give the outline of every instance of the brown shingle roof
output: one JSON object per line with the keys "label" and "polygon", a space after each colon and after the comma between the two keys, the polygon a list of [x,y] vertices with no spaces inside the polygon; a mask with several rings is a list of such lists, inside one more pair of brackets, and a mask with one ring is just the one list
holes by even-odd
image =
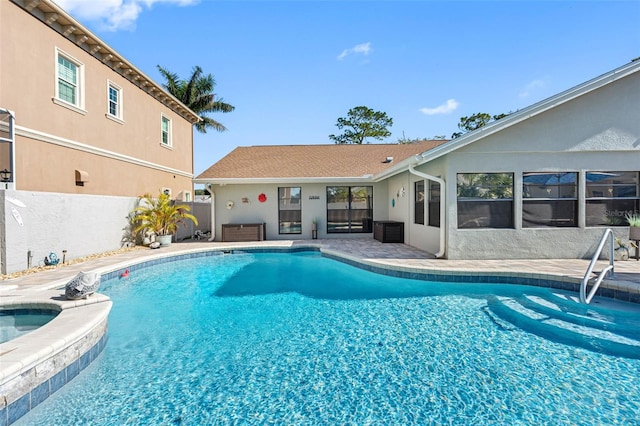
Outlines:
{"label": "brown shingle roof", "polygon": [[[288,145],[239,147],[200,174],[196,179],[254,179],[277,178],[299,178],[362,177],[366,175],[375,175],[409,157],[429,150],[447,142],[442,140],[434,140],[408,144],[376,144]],[[393,157],[393,162],[385,162],[386,157]]]}

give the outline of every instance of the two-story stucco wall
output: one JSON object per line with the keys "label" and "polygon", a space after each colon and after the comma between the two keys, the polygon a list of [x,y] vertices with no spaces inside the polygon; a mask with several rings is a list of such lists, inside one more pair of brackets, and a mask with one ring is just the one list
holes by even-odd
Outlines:
{"label": "two-story stucco wall", "polygon": [[[447,155],[447,193],[456,194],[456,173],[508,172],[514,174],[513,202],[514,218],[514,229],[458,229],[456,196],[447,196],[448,226],[448,259],[536,258],[581,258],[591,256],[603,232],[603,227],[585,227],[585,171],[640,171],[640,73],[635,73],[484,138]],[[526,172],[578,172],[578,226],[571,228],[522,228],[522,174]],[[627,227],[616,227],[616,234],[627,239]]]}
{"label": "two-story stucco wall", "polygon": [[[16,112],[16,158],[15,173],[16,189],[67,193],[136,196],[147,192],[156,193],[165,188],[170,189],[173,196],[186,192],[192,193],[193,161],[193,133],[191,123],[140,87],[146,79],[139,76],[135,84],[122,75],[131,70],[124,71],[105,56],[101,60],[72,42],[78,36],[71,34],[68,39],[11,1],[3,1],[0,5],[0,39],[2,43],[2,54],[0,58],[0,106]],[[78,92],[82,95],[81,106],[76,109],[55,101],[57,81],[56,68],[58,53],[81,64]],[[115,119],[108,114],[108,83],[120,88],[121,119]],[[171,121],[171,146],[162,144],[161,121],[162,114]],[[87,173],[82,175],[83,185],[77,185],[76,170]]]}
{"label": "two-story stucco wall", "polygon": [[[215,238],[217,242],[222,240],[222,225],[236,223],[266,223],[266,238],[272,240],[312,239],[312,223],[314,219],[318,220],[318,238],[372,238],[372,233],[327,233],[327,186],[373,186],[373,220],[388,220],[388,186],[386,182],[377,183],[365,182],[359,183],[333,182],[329,184],[307,183],[297,184],[293,183],[273,184],[218,185],[214,184],[211,189],[214,193],[214,206]],[[278,216],[278,187],[301,187],[301,202],[302,234],[280,234]],[[263,193],[266,197],[266,201],[260,202],[258,197]],[[233,203],[232,209],[227,207],[229,201]]]}

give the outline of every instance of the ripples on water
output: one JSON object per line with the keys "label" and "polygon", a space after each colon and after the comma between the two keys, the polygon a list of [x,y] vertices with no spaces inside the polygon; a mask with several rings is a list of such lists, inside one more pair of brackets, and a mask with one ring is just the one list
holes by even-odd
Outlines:
{"label": "ripples on water", "polygon": [[[22,419],[18,424],[49,425],[88,424],[268,424],[513,424],[633,424],[640,416],[640,361],[607,356],[546,340],[518,329],[501,327],[485,313],[487,289],[497,294],[516,295],[523,287],[513,286],[430,283],[380,276],[310,253],[289,254],[239,254],[207,257],[151,267],[131,273],[128,279],[105,281],[101,290],[115,301],[109,320],[109,341],[103,354],[77,378]],[[543,296],[547,289],[535,289]]]}

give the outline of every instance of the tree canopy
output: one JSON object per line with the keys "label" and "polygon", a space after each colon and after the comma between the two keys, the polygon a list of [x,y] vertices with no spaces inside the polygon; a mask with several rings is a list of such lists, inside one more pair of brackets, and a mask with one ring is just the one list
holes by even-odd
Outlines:
{"label": "tree canopy", "polygon": [[349,110],[346,118],[342,117],[338,119],[336,125],[340,131],[344,129],[342,135],[329,135],[329,138],[337,144],[361,144],[366,141],[366,138],[372,138],[380,140],[390,136],[392,132],[387,128],[393,125],[393,120],[386,113],[374,110],[365,106],[358,106]]}
{"label": "tree canopy", "polygon": [[498,120],[507,116],[509,114],[500,114],[491,116],[490,114],[486,113],[477,113],[470,116],[464,116],[460,118],[460,122],[458,123],[458,127],[462,132],[456,132],[451,135],[452,139],[457,138],[467,133],[478,129],[494,121]]}
{"label": "tree canopy", "polygon": [[403,136],[398,138],[396,142],[398,144],[411,144],[418,143],[423,141],[432,140],[447,140],[446,135],[435,135],[430,137],[416,138],[410,138],[405,136],[403,131]]}
{"label": "tree canopy", "polygon": [[167,91],[196,113],[201,117],[201,121],[195,124],[195,128],[202,133],[206,133],[207,129],[214,129],[221,132],[227,130],[225,126],[207,115],[209,113],[214,113],[218,112],[227,113],[233,111],[235,107],[225,102],[223,98],[219,97],[214,93],[215,81],[211,74],[204,75],[202,69],[198,66],[194,67],[191,75],[188,80],[180,79],[177,74],[173,73],[158,65],[158,69],[160,73],[165,79],[163,86]]}

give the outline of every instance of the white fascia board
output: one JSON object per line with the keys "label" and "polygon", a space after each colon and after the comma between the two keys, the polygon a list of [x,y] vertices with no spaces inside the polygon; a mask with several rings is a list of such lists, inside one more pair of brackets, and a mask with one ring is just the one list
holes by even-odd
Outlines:
{"label": "white fascia board", "polygon": [[624,65],[611,71],[565,91],[527,107],[460,137],[423,153],[421,161],[415,165],[420,165],[426,163],[470,144],[549,110],[634,73],[640,71],[640,61],[635,61]]}
{"label": "white fascia board", "polygon": [[305,177],[297,178],[201,178],[193,179],[193,184],[210,184],[231,185],[254,184],[291,184],[312,183],[316,184],[335,183],[374,183],[373,175],[370,176],[362,177],[336,177],[314,178]]}
{"label": "white fascia board", "polygon": [[400,173],[407,171],[409,167],[417,164],[422,160],[425,153],[431,151],[427,151],[420,154],[413,155],[401,161],[397,164],[389,168],[388,168],[374,176],[374,181],[377,182],[384,180],[393,176]]}

